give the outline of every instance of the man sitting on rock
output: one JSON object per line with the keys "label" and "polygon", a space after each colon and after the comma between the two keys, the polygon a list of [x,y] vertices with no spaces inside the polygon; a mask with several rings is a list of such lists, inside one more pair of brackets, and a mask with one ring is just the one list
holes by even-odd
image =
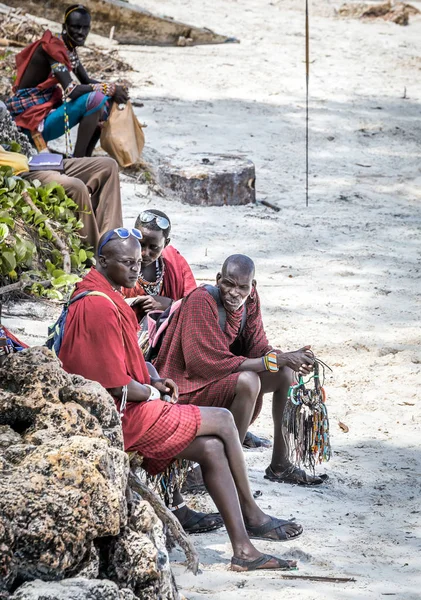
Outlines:
{"label": "man sitting on rock", "polygon": [[144,466],[151,475],[161,472],[177,457],[199,462],[206,486],[221,514],[233,546],[232,569],[239,571],[262,569],[289,569],[295,567],[295,561],[287,561],[263,554],[254,547],[249,538],[261,538],[273,541],[294,539],[302,533],[302,527],[295,522],[278,520],[263,513],[257,505],[251,493],[241,446],[234,422],[229,412],[223,409],[197,407],[193,405],[183,406],[162,400],[163,395],[171,394],[174,402],[178,396],[177,385],[170,379],[151,377],[137,342],[137,321],[135,315],[120,293],[121,287],[132,288],[138,279],[141,262],[141,232],[122,228],[107,233],[101,238],[97,253],[97,264],[76,287],[75,296],[85,291],[95,291],[98,295],[87,295],[70,305],[65,327],[63,343],[59,355],[65,370],[99,382],[111,393],[121,414],[125,447],[126,451],[138,451],[144,458]]}
{"label": "man sitting on rock", "polygon": [[[46,142],[58,138],[79,123],[78,135],[74,151],[74,157],[91,156],[100,136],[100,122],[107,118],[109,100],[119,103],[127,103],[128,97],[126,89],[116,84],[99,82],[89,77],[78,56],[77,48],[83,46],[90,31],[91,19],[89,9],[76,3],[65,10],[62,36],[55,36],[48,29],[41,39],[34,42],[16,56],[17,76],[13,90],[15,95],[6,103],[18,126],[30,133],[38,149]],[[77,78],[78,82],[74,81],[72,74]]]}
{"label": "man sitting on rock", "polygon": [[[273,396],[274,441],[271,464],[267,467],[265,477],[273,481],[293,484],[314,485],[323,483],[325,476],[320,477],[310,474],[290,463],[286,444],[282,430],[283,415],[289,388],[295,372],[310,373],[315,358],[309,346],[293,352],[275,351],[268,342],[263,326],[259,298],[256,288],[254,263],[249,257],[239,254],[228,257],[216,279],[216,288],[199,287],[188,296],[181,307],[173,316],[154,364],[159,371],[164,372],[178,383],[180,394],[179,403],[200,406],[219,406],[231,410],[242,442],[250,425],[261,411],[263,394],[271,392]],[[226,314],[225,330],[221,329],[219,318],[221,308]]]}

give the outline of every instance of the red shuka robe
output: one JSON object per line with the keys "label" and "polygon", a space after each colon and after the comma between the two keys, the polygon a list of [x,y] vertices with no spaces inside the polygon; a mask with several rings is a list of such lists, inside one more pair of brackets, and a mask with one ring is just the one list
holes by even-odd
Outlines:
{"label": "red shuka robe", "polygon": [[[173,246],[169,245],[162,252],[162,256],[165,266],[163,285],[160,292],[160,295],[171,299],[175,301],[183,298],[198,286],[197,285],[193,273],[187,261]],[[137,282],[134,288],[123,288],[122,292],[125,297],[130,298],[146,295],[146,293],[140,284]]]}
{"label": "red shuka robe", "polygon": [[[273,348],[269,345],[263,326],[259,297],[255,289],[246,301],[247,317],[244,329],[238,340],[242,352],[241,356],[231,353],[230,346],[235,341],[240,326],[243,308],[235,313],[227,312],[225,332],[220,329],[218,309],[215,299],[203,288],[198,288],[190,293],[172,319],[155,363],[156,368],[162,371],[178,383],[180,394],[180,402],[205,406],[222,406],[229,407],[235,394],[235,388],[239,374],[238,368],[246,358],[259,358]],[[261,399],[255,409],[254,420],[260,411]]]}
{"label": "red shuka robe", "polygon": [[[106,388],[117,388],[128,384],[132,379],[142,383],[150,383],[150,378],[145,361],[138,345],[137,334],[138,326],[134,312],[126,303],[119,291],[115,291],[107,280],[94,267],[76,286],[74,295],[87,291],[100,291],[110,297],[112,301],[100,296],[86,296],[70,306],[66,322],[63,342],[59,355],[65,370],[70,373],[78,374],[98,382]],[[125,449],[129,451],[137,451],[145,457],[144,466],[152,475],[164,470],[176,456],[192,442],[200,425],[200,410],[196,407],[175,405],[159,400],[148,402],[128,402],[122,420]],[[186,411],[187,408],[195,408],[195,411]]]}
{"label": "red shuka robe", "polygon": [[[20,87],[20,82],[35,52],[40,45],[46,53],[56,61],[64,64],[70,72],[72,69],[67,49],[63,41],[52,34],[48,29],[42,37],[25,48],[19,53],[16,56],[17,77],[13,89],[16,92]],[[62,98],[62,92],[57,80],[52,74],[47,79],[36,87],[41,90],[45,90],[56,85],[53,95],[49,101],[44,103],[32,106],[14,118],[16,124],[31,131],[36,129],[41,121],[51,112],[51,110],[61,104]]]}

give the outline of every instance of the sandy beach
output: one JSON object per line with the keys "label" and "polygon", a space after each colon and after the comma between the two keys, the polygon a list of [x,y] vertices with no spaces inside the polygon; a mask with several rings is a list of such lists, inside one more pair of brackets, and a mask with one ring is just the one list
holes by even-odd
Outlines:
{"label": "sandy beach", "polygon": [[[146,104],[136,114],[146,125],[147,145],[171,158],[206,152],[241,154],[255,162],[257,196],[281,207],[279,213],[258,204],[241,207],[193,207],[156,196],[145,186],[123,176],[124,220],[130,227],[140,210],[147,206],[163,209],[173,219],[173,243],[191,263],[199,282],[212,281],[227,254],[245,252],[255,260],[266,330],[273,345],[289,351],[307,344],[334,370],[326,383],[334,457],[319,469],[331,478],[323,487],[309,489],[271,483],[262,477],[270,459],[270,451],[246,452],[252,488],[263,492],[258,504],[271,515],[296,518],[304,525],[305,532],[298,541],[284,544],[256,541],[261,551],[300,560],[297,575],[355,578],[353,583],[332,583],[285,579],[277,572],[241,574],[229,571],[230,547],[225,529],[193,538],[202,562],[202,574],[196,577],[185,571],[181,550],[172,552],[177,583],[188,600],[216,599],[374,600],[389,597],[404,600],[421,599],[421,410],[419,400],[421,380],[420,318],[421,300],[420,242],[421,160],[421,15],[412,17],[407,28],[378,19],[370,22],[338,18],[334,11],[340,4],[311,2],[310,196],[308,209],[305,205],[305,110],[304,3],[296,0],[159,0],[138,0],[141,7],[241,39],[239,44],[193,47],[121,47],[121,56],[135,67],[132,95]],[[5,323],[30,344],[43,343],[51,313],[49,306],[26,303],[4,308]],[[272,438],[271,399],[266,397],[262,414],[251,429]],[[192,500],[198,507],[213,508],[208,496]],[[339,420],[349,427],[348,434],[339,429]]]}

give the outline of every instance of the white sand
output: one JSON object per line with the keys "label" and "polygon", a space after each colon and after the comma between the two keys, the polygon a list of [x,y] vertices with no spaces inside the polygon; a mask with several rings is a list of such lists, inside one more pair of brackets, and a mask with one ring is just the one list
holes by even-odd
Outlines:
{"label": "white sand", "polygon": [[[168,211],[174,223],[173,243],[187,256],[200,280],[212,279],[227,254],[245,251],[256,261],[258,285],[263,302],[265,323],[272,343],[286,350],[309,344],[335,371],[327,386],[334,459],[325,467],[331,481],[318,490],[271,484],[262,478],[271,452],[246,454],[253,488],[264,492],[258,502],[268,513],[282,517],[296,516],[306,529],[298,542],[283,544],[256,542],[260,550],[300,560],[300,575],[356,577],[355,583],[340,584],[284,580],[276,573],[240,574],[229,572],[230,547],[225,530],[193,538],[203,564],[203,573],[196,578],[176,564],[177,582],[189,600],[212,598],[217,600],[294,598],[317,600],[378,599],[389,596],[407,600],[421,598],[420,499],[421,472],[419,386],[421,382],[420,313],[420,116],[421,18],[412,18],[408,28],[381,21],[369,23],[334,18],[332,3],[313,2],[311,9],[311,148],[310,207],[304,207],[304,2],[256,0],[138,0],[143,7],[242,39],[240,44],[183,48],[125,47],[121,54],[138,68],[133,96],[143,99],[146,108],[137,110],[140,120],[147,123],[147,144],[170,156],[194,152],[242,152],[256,163],[258,197],[280,205],[279,214],[261,206],[210,208],[196,208],[148,196],[145,187],[123,182],[125,223],[129,225],[146,204]],[[270,397],[253,431],[272,436]],[[20,326],[32,344],[42,337],[40,327],[32,321],[5,320]],[[339,419],[349,425],[349,433],[343,433],[338,426]],[[184,560],[180,551],[172,553],[176,563]],[[212,507],[208,499],[201,499],[201,506]]]}

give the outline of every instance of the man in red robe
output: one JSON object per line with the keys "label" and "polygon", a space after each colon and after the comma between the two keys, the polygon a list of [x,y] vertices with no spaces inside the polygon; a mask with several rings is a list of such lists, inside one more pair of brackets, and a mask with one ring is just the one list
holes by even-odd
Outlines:
{"label": "man in red robe", "polygon": [[178,394],[177,387],[172,380],[151,377],[137,342],[137,323],[134,313],[124,300],[120,292],[121,288],[134,286],[139,274],[141,260],[140,231],[120,228],[106,233],[101,238],[97,253],[97,265],[76,287],[74,295],[95,290],[96,295],[86,295],[70,305],[65,326],[63,342],[59,354],[65,370],[99,382],[111,393],[121,414],[125,449],[129,451],[138,451],[145,459],[145,467],[152,475],[164,469],[177,457],[197,461],[201,466],[206,486],[220,512],[226,526],[233,548],[231,568],[238,571],[265,569],[289,569],[295,567],[296,562],[283,560],[258,552],[249,539],[254,537],[277,541],[294,539],[302,534],[302,527],[296,523],[268,516],[259,509],[250,491],[243,454],[233,419],[225,409],[184,406],[163,401],[161,395],[170,393],[175,401]]}
{"label": "man in red robe", "polygon": [[[262,405],[263,394],[273,392],[274,441],[271,464],[267,467],[265,477],[273,481],[306,485],[317,485],[324,481],[325,476],[320,477],[309,474],[289,462],[288,452],[282,430],[282,419],[289,388],[295,372],[309,373],[315,360],[309,346],[293,352],[275,351],[269,343],[263,327],[259,298],[256,288],[254,263],[249,257],[242,255],[233,255],[226,260],[217,278],[217,289],[213,291],[219,296],[219,302],[226,314],[225,331],[220,328],[218,300],[204,288],[198,288],[189,295],[170,323],[155,363],[156,368],[172,377],[179,385],[180,403],[201,406],[218,406],[228,408],[234,417],[240,437],[243,442],[248,427],[259,415]],[[244,310],[246,314],[244,327],[238,336],[242,324]]]}

